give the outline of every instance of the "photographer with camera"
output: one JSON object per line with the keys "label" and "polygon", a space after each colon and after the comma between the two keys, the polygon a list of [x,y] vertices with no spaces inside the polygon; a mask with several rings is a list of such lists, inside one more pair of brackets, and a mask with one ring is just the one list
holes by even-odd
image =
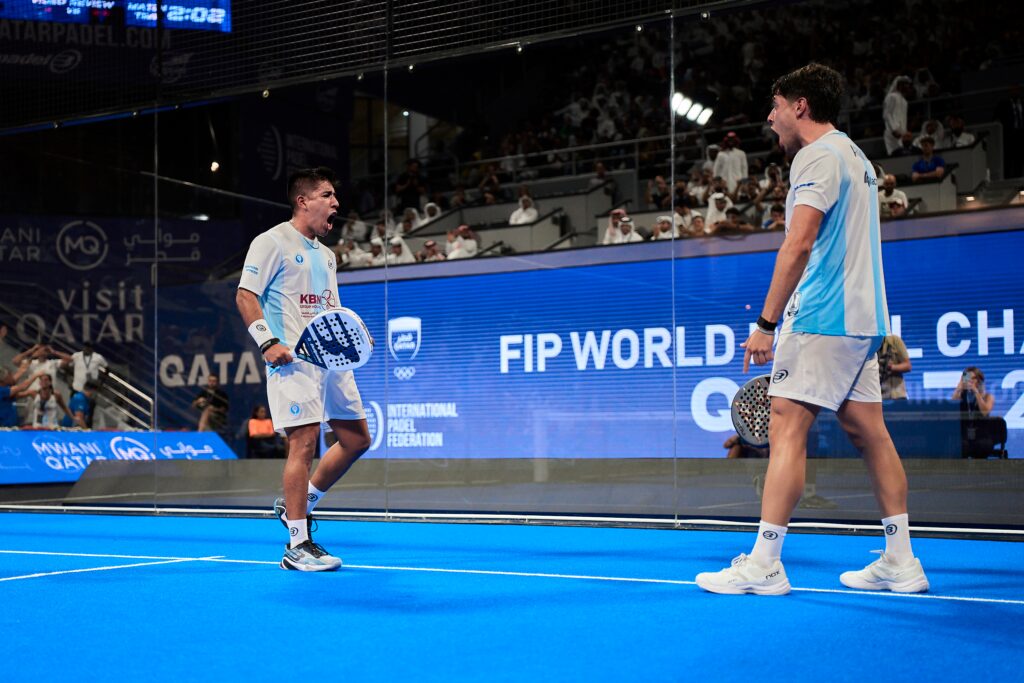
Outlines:
{"label": "photographer with camera", "polygon": [[968,458],[986,458],[994,454],[996,442],[1005,441],[1005,422],[1002,418],[990,416],[995,400],[993,395],[985,390],[984,375],[980,369],[974,366],[966,367],[952,397],[960,402],[962,457]]}

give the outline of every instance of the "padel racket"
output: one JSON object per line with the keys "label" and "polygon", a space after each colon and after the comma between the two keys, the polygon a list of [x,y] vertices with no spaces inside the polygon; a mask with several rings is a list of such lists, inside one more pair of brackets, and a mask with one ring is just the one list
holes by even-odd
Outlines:
{"label": "padel racket", "polygon": [[744,384],[738,391],[732,400],[731,411],[732,422],[740,439],[749,445],[755,447],[766,447],[769,442],[768,434],[771,404],[768,392],[770,375],[762,375],[753,378]]}
{"label": "padel racket", "polygon": [[337,308],[319,314],[308,322],[294,349],[296,357],[331,371],[355,370],[369,361],[373,350],[373,341],[365,324],[355,312],[346,308]]}

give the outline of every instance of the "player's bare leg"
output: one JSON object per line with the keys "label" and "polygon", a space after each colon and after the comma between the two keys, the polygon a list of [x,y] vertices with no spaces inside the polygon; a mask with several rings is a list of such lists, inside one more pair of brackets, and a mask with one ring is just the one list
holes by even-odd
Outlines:
{"label": "player's bare leg", "polygon": [[[320,491],[326,491],[344,475],[358,458],[368,450],[371,442],[367,421],[363,420],[330,420],[329,424],[337,440],[322,456],[316,471],[308,481]],[[303,488],[303,494],[307,493]]]}
{"label": "player's bare leg", "polygon": [[304,520],[306,516],[306,500],[310,471],[320,431],[319,424],[310,424],[286,429],[288,445],[288,454],[283,473],[283,487],[288,520]]}
{"label": "player's bare leg", "polygon": [[882,404],[877,402],[860,402],[847,400],[838,412],[839,420],[851,441],[863,456],[883,519],[886,547],[880,558],[861,570],[844,572],[839,580],[848,587],[869,590],[891,590],[897,592],[920,592],[928,590],[929,583],[920,562],[912,553],[907,512],[907,480],[903,466],[883,420]]}
{"label": "player's bare leg", "polygon": [[791,514],[804,492],[808,432],[820,408],[811,404],[776,396],[771,399],[771,416],[769,426],[770,457],[763,490],[761,520],[784,528],[788,525]]}
{"label": "player's bare leg", "polygon": [[847,400],[837,413],[841,425],[853,444],[861,453],[869,473],[876,498],[883,517],[907,513],[907,480],[903,466],[884,422],[881,403],[860,402]]}

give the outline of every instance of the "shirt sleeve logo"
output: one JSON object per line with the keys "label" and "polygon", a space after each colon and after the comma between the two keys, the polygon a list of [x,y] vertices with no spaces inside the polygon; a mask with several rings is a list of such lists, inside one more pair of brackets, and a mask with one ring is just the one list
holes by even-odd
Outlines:
{"label": "shirt sleeve logo", "polygon": [[255,265],[244,265],[244,271],[253,275],[259,275],[259,267]]}

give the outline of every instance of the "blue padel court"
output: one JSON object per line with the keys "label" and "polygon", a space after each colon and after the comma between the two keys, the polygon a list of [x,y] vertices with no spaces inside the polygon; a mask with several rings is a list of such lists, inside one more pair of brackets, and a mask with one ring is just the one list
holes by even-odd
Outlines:
{"label": "blue padel court", "polygon": [[884,546],[881,536],[790,534],[783,557],[794,591],[786,597],[721,596],[704,593],[692,583],[696,572],[721,568],[753,541],[750,533],[549,526],[321,521],[315,538],[346,562],[339,572],[311,574],[278,569],[284,532],[273,519],[81,515],[77,514],[0,514],[0,656],[6,665],[2,680],[289,681],[307,680],[392,681],[578,681],[871,680],[963,681],[982,675],[995,680],[1019,680],[1024,600],[1024,543],[917,538],[914,546],[931,580],[931,592],[918,596],[848,591],[838,581],[839,572],[872,562],[870,551]]}

